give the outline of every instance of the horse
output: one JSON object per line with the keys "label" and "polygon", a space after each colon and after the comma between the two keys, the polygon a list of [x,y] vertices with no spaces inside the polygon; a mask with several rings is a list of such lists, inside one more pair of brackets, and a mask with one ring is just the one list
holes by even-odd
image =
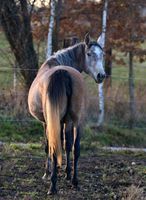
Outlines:
{"label": "horse", "polygon": [[[55,194],[57,190],[56,191],[57,171],[57,165],[61,166],[62,162],[62,149],[61,140],[63,132],[61,130],[61,125],[65,123],[67,127],[68,122],[72,121],[74,127],[73,134],[74,156],[74,172],[72,181],[75,186],[77,183],[77,163],[79,155],[79,138],[80,136],[79,131],[83,117],[84,105],[84,83],[82,75],[76,70],[67,66],[58,66],[48,70],[40,76],[37,77],[31,86],[28,98],[29,106],[30,111],[33,116],[42,122],[46,124],[46,135],[48,143],[49,150],[49,156],[52,162],[51,186],[48,194]],[[71,139],[66,134],[67,143],[66,141],[66,146],[68,149]],[[70,168],[70,163],[68,163],[67,167]],[[71,173],[68,173],[68,179]]]}
{"label": "horse", "polygon": [[90,36],[87,34],[85,37],[84,41],[71,47],[58,51],[47,60],[45,62],[40,68],[37,75],[32,84],[29,91],[28,98],[28,102],[29,110],[33,117],[34,117],[43,123],[45,132],[46,140],[46,152],[48,156],[46,163],[46,167],[45,172],[43,178],[47,178],[49,174],[49,158],[51,158],[52,165],[51,174],[51,185],[48,194],[54,194],[58,191],[56,190],[57,174],[57,165],[61,166],[62,160],[61,145],[62,147],[64,136],[65,138],[66,164],[66,176],[67,180],[71,180],[70,152],[74,146],[73,171],[72,184],[76,187],[78,186],[77,169],[78,159],[80,155],[80,140],[82,129],[82,124],[84,105],[84,83],[81,74],[82,70],[83,71],[91,76],[98,84],[102,82],[105,77],[105,73],[103,65],[103,38],[101,34],[97,41],[91,41]]}

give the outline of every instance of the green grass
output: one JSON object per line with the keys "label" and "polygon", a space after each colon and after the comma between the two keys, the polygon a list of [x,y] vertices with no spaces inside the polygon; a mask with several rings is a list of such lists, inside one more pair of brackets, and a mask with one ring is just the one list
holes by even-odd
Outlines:
{"label": "green grass", "polygon": [[38,142],[42,141],[43,135],[44,137],[43,130],[42,124],[36,121],[33,121],[25,123],[16,122],[8,121],[3,121],[3,123],[0,123],[0,141],[7,142]]}
{"label": "green grass", "polygon": [[[129,59],[128,55],[124,55],[126,54],[119,52],[115,52],[114,50],[114,53],[118,59],[123,59],[123,60],[125,64],[126,65],[116,64],[116,62],[113,62],[112,75],[113,78],[112,78],[115,84],[116,83],[126,81],[126,82],[128,81],[129,67]],[[141,80],[143,84],[146,84],[146,59],[144,62],[140,63],[138,59],[139,58],[134,57],[133,61],[134,71],[135,84],[137,85]]]}
{"label": "green grass", "polygon": [[138,174],[143,176],[143,178],[144,176],[146,180],[146,166],[137,166],[137,170]]}
{"label": "green grass", "polygon": [[[9,88],[9,89],[11,88],[13,84],[12,85],[13,81],[13,75],[12,66],[14,66],[14,57],[12,53],[8,42],[6,38],[5,39],[5,35],[1,32],[0,33],[0,88],[2,89]],[[12,69],[7,69],[10,68]]]}
{"label": "green grass", "polygon": [[12,66],[10,65],[14,63],[14,57],[11,51],[10,46],[4,34],[2,34],[4,33],[0,31],[0,56],[1,54],[0,59],[0,65],[1,63],[0,67],[10,67]]}
{"label": "green grass", "polygon": [[146,137],[145,130],[137,129],[130,130],[125,128],[120,128],[117,126],[113,126],[105,125],[104,128],[97,130],[92,129],[88,126],[86,126],[84,132],[82,142],[83,149],[91,149],[93,150],[101,146],[115,146],[138,147],[142,147],[146,148]]}
{"label": "green grass", "polygon": [[[112,146],[141,147],[145,147],[146,149],[146,137],[145,130],[141,129],[136,129],[130,130],[127,128],[121,128],[117,126],[113,126],[106,125],[101,129],[93,129],[88,125],[87,124],[84,128],[83,135],[81,141],[81,143],[83,150],[94,150],[102,146]],[[29,141],[31,147],[31,148],[35,149],[36,147],[35,145],[31,145],[31,143],[35,142],[38,143],[44,141],[44,137],[43,128],[41,124],[39,122],[35,121],[23,124],[21,123],[14,123],[7,121],[8,122],[0,123],[0,141],[7,142],[24,142],[28,143]]]}
{"label": "green grass", "polygon": [[[87,122],[87,126],[85,128],[85,137],[83,137],[83,146],[93,148],[93,149],[97,146],[111,145],[130,146],[145,146],[146,141],[144,131],[143,129],[139,130],[134,129],[133,131],[123,128],[118,127],[119,122],[122,123],[122,117],[120,114],[118,120],[118,124],[114,126],[108,126],[100,132],[98,131],[97,133],[90,128],[89,127],[89,123],[97,120],[97,116],[93,116],[96,111],[95,107],[98,103],[98,100],[96,105],[91,103],[89,113],[90,118]],[[115,101],[114,104],[112,101],[111,103],[107,101],[107,105],[106,105],[111,113],[111,119],[108,119],[108,121],[112,119],[112,124],[117,118],[117,114],[120,112],[121,113],[120,107],[117,103],[118,111],[117,108],[113,108],[117,100],[124,101],[128,103],[129,98],[128,87],[128,56],[125,56],[123,53],[114,51],[118,58],[123,58],[126,64],[124,66],[117,64],[113,61],[112,76],[112,88],[110,92],[107,96],[111,98]],[[34,142],[37,142],[41,140],[43,136],[43,129],[40,123],[36,122],[20,123],[8,121],[3,120],[0,124],[0,140],[3,141]],[[8,43],[3,33],[0,32],[0,71],[0,88],[6,93],[7,90],[11,90],[13,86],[13,70],[4,70],[2,67],[11,68],[10,59],[14,64],[14,58],[12,54]],[[140,64],[136,58],[134,60],[135,87],[136,87],[135,93],[138,101],[145,100],[146,76],[146,61]],[[90,77],[84,73],[84,77],[86,84],[87,93],[89,98],[92,97],[97,98],[98,94],[98,87],[94,80]],[[40,48],[40,62],[43,62],[44,57],[44,49],[45,45],[44,42]],[[142,128],[145,127],[145,120],[140,119]],[[146,109],[142,109],[143,114]],[[125,113],[125,107],[122,107]],[[14,117],[13,112],[11,117],[12,118]],[[142,95],[139,98],[139,93]],[[5,118],[10,117],[6,115]],[[7,114],[7,108],[5,113]],[[120,105],[124,106],[125,104]],[[89,103],[90,105],[90,98]]]}

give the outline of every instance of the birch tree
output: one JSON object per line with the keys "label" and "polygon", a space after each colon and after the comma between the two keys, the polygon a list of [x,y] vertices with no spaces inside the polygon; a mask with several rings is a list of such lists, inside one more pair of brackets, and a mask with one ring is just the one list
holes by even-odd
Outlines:
{"label": "birch tree", "polygon": [[[98,124],[96,125],[101,126],[103,124],[104,118],[104,94],[103,87],[103,83],[102,83],[98,85],[98,89],[99,101],[99,113]],[[101,34],[103,44],[102,45],[103,49],[105,46],[105,36],[106,32],[107,16],[108,4],[108,0],[105,0],[104,5],[103,11],[102,22],[102,36]]]}
{"label": "birch tree", "polygon": [[50,57],[52,53],[52,40],[53,32],[55,17],[55,0],[50,0],[50,16],[49,27],[48,34],[47,45],[46,58]]}

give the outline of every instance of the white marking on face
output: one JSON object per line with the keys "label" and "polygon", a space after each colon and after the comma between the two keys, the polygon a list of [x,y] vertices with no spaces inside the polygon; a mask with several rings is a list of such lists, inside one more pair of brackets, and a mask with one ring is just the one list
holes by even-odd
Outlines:
{"label": "white marking on face", "polygon": [[96,61],[95,68],[97,72],[98,70],[98,73],[105,74],[104,68],[103,65],[103,51],[97,46],[93,46],[94,50],[93,48],[93,51],[96,55]]}
{"label": "white marking on face", "polygon": [[102,77],[102,75],[106,75],[105,74],[103,66],[103,52],[101,48],[100,50],[100,47],[94,45],[89,49],[88,50],[86,56],[87,69],[87,73],[91,75],[96,81],[98,81],[97,78],[98,80],[97,76],[99,73]]}

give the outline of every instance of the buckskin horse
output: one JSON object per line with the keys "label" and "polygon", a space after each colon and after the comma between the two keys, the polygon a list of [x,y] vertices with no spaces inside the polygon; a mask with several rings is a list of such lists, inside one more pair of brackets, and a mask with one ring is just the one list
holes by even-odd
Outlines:
{"label": "buckskin horse", "polygon": [[105,73],[103,65],[103,39],[101,34],[97,41],[91,41],[89,34],[87,34],[84,41],[71,47],[59,51],[53,55],[43,64],[39,70],[37,75],[30,88],[28,96],[28,104],[30,113],[37,119],[42,122],[45,128],[46,142],[47,140],[46,148],[46,152],[48,156],[46,164],[46,170],[43,178],[48,177],[49,171],[49,159],[51,158],[52,165],[51,172],[51,185],[48,194],[54,194],[58,191],[56,190],[57,174],[57,165],[61,166],[62,160],[62,147],[64,136],[65,138],[66,164],[66,178],[71,179],[70,153],[73,146],[73,155],[74,155],[72,184],[77,187],[78,183],[77,174],[77,166],[78,160],[80,153],[80,140],[82,123],[84,107],[84,82],[81,73],[83,71],[91,76],[97,83],[101,83],[105,77]]}

